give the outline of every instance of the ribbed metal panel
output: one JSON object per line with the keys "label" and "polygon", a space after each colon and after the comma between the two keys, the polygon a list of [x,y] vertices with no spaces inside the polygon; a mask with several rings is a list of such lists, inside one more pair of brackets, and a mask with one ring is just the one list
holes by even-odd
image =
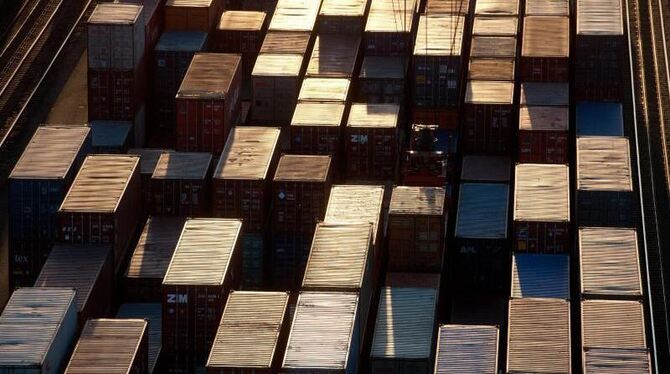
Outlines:
{"label": "ribbed metal panel", "polygon": [[568,0],[527,0],[526,3],[525,16],[534,15],[569,16],[570,10],[570,4]]}
{"label": "ribbed metal panel", "polygon": [[586,348],[611,348],[642,349],[646,348],[646,344],[643,306],[641,302],[633,301],[605,300],[583,300],[582,305],[582,345]]}
{"label": "ribbed metal panel", "polygon": [[423,15],[420,17],[418,30],[415,43],[414,54],[415,58],[421,58],[418,56],[439,56],[460,57],[462,52],[463,37],[464,33],[465,17],[461,16],[441,14]]}
{"label": "ribbed metal panel", "polygon": [[322,0],[319,16],[358,17],[363,17],[365,12],[368,0]]}
{"label": "ribbed metal panel", "polygon": [[217,30],[234,31],[261,31],[265,22],[266,14],[263,12],[230,10],[226,10],[222,14],[218,23]]}
{"label": "ribbed metal panel", "polygon": [[407,215],[413,215],[440,216],[444,213],[445,192],[445,188],[435,187],[419,187],[397,186],[393,190],[389,210],[389,214]]}
{"label": "ribbed metal panel", "polygon": [[531,107],[524,107],[520,108],[519,121],[519,129],[529,131],[568,131],[569,127],[569,111],[568,107],[555,107],[533,106]]}
{"label": "ribbed metal panel", "polygon": [[359,103],[352,103],[347,123],[347,127],[378,128],[394,128],[398,126],[400,107],[398,104],[381,104]]}
{"label": "ribbed metal panel", "polygon": [[323,34],[317,36],[311,54],[306,72],[306,76],[319,77],[351,78],[353,74],[358,58],[359,49],[361,42],[360,38],[353,35]]}
{"label": "ribbed metal panel", "polygon": [[372,185],[334,185],[331,190],[324,221],[328,223],[345,223],[368,222],[373,225],[373,245],[376,240],[381,217],[384,194],[384,187]]}
{"label": "ribbed metal panel", "polygon": [[232,85],[241,60],[241,56],[235,54],[213,53],[196,53],[178,90],[176,98],[180,99],[223,100],[228,100],[233,93],[229,91],[233,88]]}
{"label": "ribbed metal panel", "polygon": [[491,36],[516,36],[518,32],[518,17],[508,17],[504,16],[500,17],[496,16],[479,16],[474,18],[472,34],[474,35]]}
{"label": "ribbed metal panel", "polygon": [[279,0],[277,4],[269,26],[269,31],[313,31],[321,4],[321,0],[314,0],[310,1],[300,0]]}
{"label": "ribbed metal panel", "polygon": [[210,167],[212,155],[209,153],[181,152],[168,152],[161,155],[151,179],[187,179],[202,180],[206,178]]}
{"label": "ribbed metal panel", "polygon": [[320,103],[307,102],[303,103],[298,103],[295,109],[291,122],[291,126],[333,126],[337,128],[342,124],[344,116],[345,107],[345,103]]}
{"label": "ribbed metal panel", "polygon": [[499,330],[497,326],[475,325],[444,325],[439,328],[434,374],[474,373],[481,374],[498,374],[498,354]]}
{"label": "ribbed metal panel", "polygon": [[513,16],[518,15],[519,4],[518,0],[481,0],[476,2],[475,13],[478,17],[480,15],[499,16],[503,15],[508,16]]}
{"label": "ribbed metal panel", "polygon": [[633,191],[630,150],[628,138],[622,137],[606,137],[577,137],[577,188],[581,191]]}
{"label": "ribbed metal panel", "polygon": [[416,0],[371,0],[370,8],[368,18],[365,27],[365,32],[368,33],[372,32],[377,33],[409,33],[413,28],[414,14],[416,7]]}
{"label": "ribbed metal panel", "polygon": [[274,181],[289,181],[322,182],[327,181],[331,165],[331,156],[311,155],[282,155],[279,161],[274,177]]}
{"label": "ribbed metal panel", "polygon": [[565,222],[570,220],[569,185],[569,174],[568,166],[564,165],[534,164],[518,164],[516,167],[514,199],[514,221]]}
{"label": "ribbed metal panel", "polygon": [[466,89],[466,93],[465,104],[488,104],[511,105],[513,100],[514,82],[473,81],[468,81]]}
{"label": "ribbed metal panel", "polygon": [[576,31],[578,35],[623,35],[623,8],[620,0],[577,0],[577,29]]}
{"label": "ribbed metal panel", "polygon": [[522,47],[522,57],[569,57],[570,35],[569,17],[543,16],[531,16],[524,18],[524,25]]}
{"label": "ribbed metal panel", "polygon": [[133,278],[149,278],[162,280],[164,277],[177,244],[185,223],[185,219],[181,217],[149,217],[144,227],[138,243],[132,256],[126,273],[126,277]]}
{"label": "ribbed metal panel", "polygon": [[267,179],[270,166],[276,148],[280,133],[280,128],[268,127],[254,127],[250,126],[238,127],[237,126],[232,129],[220,158],[213,178],[226,179],[251,180],[262,180]]}
{"label": "ribbed metal panel", "polygon": [[298,99],[301,101],[313,101],[336,102],[344,102],[347,100],[350,86],[350,79],[340,78],[319,78],[311,77],[303,80]]}
{"label": "ribbed metal panel", "polygon": [[456,222],[456,229],[455,234],[457,238],[480,239],[503,239],[507,237],[508,208],[509,198],[509,188],[507,184],[467,183],[461,184]]}
{"label": "ribbed metal panel", "polygon": [[145,319],[148,323],[148,351],[149,373],[153,373],[155,369],[161,350],[162,326],[162,312],[160,303],[124,303],[119,308],[116,317],[124,319]]}
{"label": "ribbed metal panel", "polygon": [[569,256],[565,255],[537,254],[522,254],[516,253],[513,256],[512,267],[512,279],[511,296],[517,298],[548,298],[569,299],[570,295]]}
{"label": "ribbed metal panel", "polygon": [[585,374],[652,374],[649,352],[644,350],[614,349],[597,348],[584,350],[583,369]]}

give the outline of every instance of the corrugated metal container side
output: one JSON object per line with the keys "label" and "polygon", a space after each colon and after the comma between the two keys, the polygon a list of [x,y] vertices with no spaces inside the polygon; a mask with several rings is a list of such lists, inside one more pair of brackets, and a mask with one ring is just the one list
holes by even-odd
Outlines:
{"label": "corrugated metal container side", "polygon": [[363,60],[357,83],[357,92],[354,99],[359,102],[376,103],[392,103],[402,105],[405,103],[405,78],[407,74],[408,65],[403,57],[393,57],[365,56]]}
{"label": "corrugated metal container side", "polygon": [[559,253],[569,253],[572,241],[570,237],[570,209],[569,170],[568,165],[534,164],[517,164],[515,177],[513,229],[514,235],[514,250],[521,252]]}
{"label": "corrugated metal container side", "polygon": [[623,104],[616,102],[596,102],[582,101],[576,103],[576,136],[624,136]]}
{"label": "corrugated metal container side", "polygon": [[162,0],[124,0],[118,2],[129,4],[141,5],[143,8],[139,19],[144,29],[145,43],[145,57],[150,57],[153,53],[155,47],[163,31],[165,12]]}
{"label": "corrugated metal container side", "polygon": [[359,61],[359,52],[361,44],[361,38],[350,35],[334,35],[326,34],[317,36],[311,53],[306,72],[306,76],[319,77],[352,78]]}
{"label": "corrugated metal container side", "polygon": [[131,155],[93,155],[86,158],[69,191],[59,209],[59,225],[61,229],[60,238],[62,242],[76,244],[109,244],[113,246],[115,274],[119,273],[126,258],[126,252],[138,226],[141,213],[141,184],[139,172],[139,157]]}
{"label": "corrugated metal container side", "polygon": [[441,272],[445,250],[444,246],[446,231],[446,208],[445,203],[446,193],[444,188],[432,187],[416,187],[396,186],[393,190],[390,203],[386,234],[388,241],[389,271]]}
{"label": "corrugated metal container side", "polygon": [[353,374],[358,372],[360,349],[361,322],[359,308],[359,297],[357,293],[315,292],[300,292],[292,323],[285,356],[282,365],[281,372],[288,373],[308,373],[321,372]]}
{"label": "corrugated metal container side", "polygon": [[148,214],[149,208],[153,199],[153,196],[151,190],[151,178],[161,155],[166,152],[170,152],[171,150],[152,148],[130,148],[127,153],[131,155],[136,155],[140,157],[140,171],[143,211],[144,215]]}
{"label": "corrugated metal container side", "polygon": [[278,0],[268,30],[271,31],[302,31],[313,32],[315,27],[317,18],[321,4],[321,0],[313,0],[309,1],[299,0]]}
{"label": "corrugated metal container side", "polygon": [[296,105],[304,72],[303,63],[304,56],[300,54],[274,53],[261,53],[257,59],[252,74],[252,88],[253,104],[251,110],[251,118],[254,123],[284,126],[289,124],[293,115]]}
{"label": "corrugated metal container side", "polygon": [[67,361],[68,356],[75,341],[77,333],[77,312],[75,304],[75,290],[62,288],[31,288],[20,288],[13,293],[0,316],[0,371],[6,373],[20,373],[53,374],[61,372]]}
{"label": "corrugated metal container side", "polygon": [[9,176],[8,187],[8,217],[9,226],[8,239],[9,285],[10,289],[32,285],[46,259],[52,244],[58,239],[59,231],[57,212],[85,156],[90,150],[90,130],[83,126],[48,126],[37,129]]}
{"label": "corrugated metal container side", "polygon": [[369,0],[323,0],[321,6],[318,19],[319,27],[318,29],[320,34],[344,34],[361,35],[363,32]]}
{"label": "corrugated metal container side", "polygon": [[570,16],[570,5],[568,0],[526,0],[525,16]]}
{"label": "corrugated metal container side", "polygon": [[486,182],[491,182],[495,183],[500,182],[510,182],[512,166],[510,157],[490,156],[466,155],[462,159],[461,181]]}
{"label": "corrugated metal container side", "polygon": [[171,373],[189,373],[201,368],[205,365],[229,291],[237,285],[239,275],[242,220],[236,219],[188,219],[186,223],[163,281],[162,294],[163,317],[162,324],[162,345],[167,355],[166,364]]}
{"label": "corrugated metal container side", "polygon": [[444,325],[439,328],[435,364],[435,374],[468,373],[498,374],[498,348],[500,332],[498,326],[478,325]]}
{"label": "corrugated metal container side", "polygon": [[144,20],[140,17],[144,6],[131,4],[103,4],[96,6],[87,23],[88,57],[88,68],[96,70],[106,70],[111,69],[121,71],[131,71],[138,68],[144,58],[145,50],[145,29]]}
{"label": "corrugated metal container side", "polygon": [[519,115],[519,150],[518,161],[521,163],[540,163],[565,164],[569,163],[568,152],[569,107],[554,107],[532,106],[530,107],[521,107]]}
{"label": "corrugated metal container side", "polygon": [[232,291],[229,295],[209,356],[206,366],[207,374],[231,374],[239,372],[251,372],[261,374],[269,374],[277,371],[283,352],[283,346],[287,328],[289,295],[287,292],[260,292]]}
{"label": "corrugated metal container side", "polygon": [[508,226],[509,185],[501,183],[461,183],[456,219],[455,242],[457,248],[452,257],[453,268],[457,275],[455,279],[476,289],[489,290],[498,290],[502,289],[507,278],[508,258],[510,250],[507,232]]}
{"label": "corrugated metal container side", "polygon": [[133,130],[133,123],[129,121],[111,121],[98,120],[90,122],[89,126],[92,134],[92,153],[101,154],[119,154],[126,153],[130,145],[134,143],[132,134]]}
{"label": "corrugated metal container side", "polygon": [[124,303],[119,308],[116,318],[127,319],[143,319],[147,321],[148,325],[148,373],[153,373],[157,366],[158,360],[161,350],[161,303]]}
{"label": "corrugated metal container side", "polygon": [[517,16],[519,13],[519,4],[518,0],[481,0],[476,3],[475,9],[475,16]]}
{"label": "corrugated metal container side", "polygon": [[305,78],[303,81],[298,98],[300,102],[310,101],[311,102],[347,102],[349,97],[349,92],[351,81],[350,79],[338,78]]}
{"label": "corrugated metal container side", "polygon": [[150,217],[147,220],[141,235],[132,255],[123,280],[123,288],[124,300],[135,302],[159,302],[161,298],[161,285],[182,231],[185,221],[183,217]]}
{"label": "corrugated metal container side", "polygon": [[182,151],[209,152],[216,154],[221,153],[230,130],[239,114],[242,76],[241,71],[241,56],[234,54],[208,53],[196,53],[178,91],[176,98],[177,122],[177,150]]}
{"label": "corrugated metal container side", "polygon": [[456,108],[460,100],[462,68],[463,63],[462,56],[465,17],[449,15],[421,15],[419,22],[419,27],[414,48],[413,59],[413,106],[433,108]]}
{"label": "corrugated metal container side", "polygon": [[507,373],[556,373],[567,374],[571,373],[570,301],[554,299],[522,298],[509,300],[507,355]]}
{"label": "corrugated metal container side", "polygon": [[583,354],[583,370],[585,374],[591,374],[607,372],[613,374],[625,374],[629,373],[652,374],[652,366],[649,351],[644,349],[639,350],[621,349],[594,348],[590,349],[586,348]]}
{"label": "corrugated metal container side", "polygon": [[559,82],[567,82],[569,78],[570,22],[569,17],[546,16],[526,16],[524,20],[522,51],[520,62],[520,73],[522,81]]}
{"label": "corrugated metal container side", "polygon": [[553,298],[570,300],[570,286],[569,255],[532,254],[514,253],[512,260],[512,275],[511,298]]}
{"label": "corrugated metal container side", "polygon": [[290,142],[291,152],[299,154],[314,155],[332,155],[332,166],[334,173],[339,174],[340,159],[342,158],[341,151],[342,124],[344,123],[346,106],[344,103],[301,102],[297,104],[290,126]]}
{"label": "corrugated metal container side", "polygon": [[144,66],[131,70],[88,69],[87,75],[88,115],[89,121],[100,120],[135,121],[140,110],[144,104],[146,87],[145,80],[146,76]]}
{"label": "corrugated metal container side", "polygon": [[521,94],[520,102],[521,106],[557,106],[562,107],[569,106],[569,83],[541,82],[523,82],[521,85]]}
{"label": "corrugated metal container side", "polygon": [[203,217],[208,216],[210,209],[210,181],[212,158],[211,153],[169,152],[161,155],[151,179],[152,187],[153,202],[151,212],[155,215],[169,215],[189,217]]}
{"label": "corrugated metal container side", "polygon": [[34,287],[46,287],[69,288],[76,290],[75,302],[81,327],[90,318],[98,318],[106,316],[111,307],[111,297],[114,293],[114,271],[111,247],[104,245],[70,245],[56,244],[52,250],[35,283]]}
{"label": "corrugated metal container side", "polygon": [[87,321],[68,364],[64,374],[86,373],[95,372],[104,367],[105,373],[114,374],[136,373],[140,374],[147,373],[149,369],[148,360],[148,322],[143,319],[92,319]]}
{"label": "corrugated metal container side", "polygon": [[464,109],[464,129],[461,143],[465,153],[505,154],[511,151],[514,129],[514,107],[513,102],[514,82],[509,82],[468,81],[467,85]]}
{"label": "corrugated metal container side", "polygon": [[507,81],[514,81],[515,77],[515,58],[472,58],[469,62],[469,66],[467,76],[469,80]]}
{"label": "corrugated metal container side", "polygon": [[370,355],[370,372],[375,374],[388,373],[412,374],[421,373],[429,374],[433,372],[435,339],[436,335],[436,313],[439,291],[439,274],[398,274],[388,273],[386,285],[382,288]]}
{"label": "corrugated metal container side", "polygon": [[223,1],[219,0],[167,0],[165,4],[165,27],[167,31],[194,31],[209,32],[214,28],[223,8]]}
{"label": "corrugated metal container side", "polygon": [[432,14],[448,14],[469,15],[471,8],[471,4],[470,0],[427,0],[425,6],[425,13]]}
{"label": "corrugated metal container side", "polygon": [[364,47],[366,56],[406,56],[411,53],[418,21],[418,5],[416,0],[371,0],[370,8],[364,31]]}
{"label": "corrugated metal container side", "polygon": [[643,294],[639,259],[638,255],[637,234],[635,229],[617,228],[591,228],[581,227],[579,231],[580,278],[581,292],[582,296],[604,298],[640,298]]}
{"label": "corrugated metal container side", "polygon": [[214,52],[231,53],[242,54],[242,70],[245,77],[251,74],[257,56],[263,42],[263,38],[267,27],[266,16],[265,12],[243,11],[224,11],[214,34],[212,46]]}
{"label": "corrugated metal container side", "polygon": [[582,347],[587,348],[641,349],[647,348],[646,342],[643,303],[638,301],[604,300],[582,300],[581,305]]}

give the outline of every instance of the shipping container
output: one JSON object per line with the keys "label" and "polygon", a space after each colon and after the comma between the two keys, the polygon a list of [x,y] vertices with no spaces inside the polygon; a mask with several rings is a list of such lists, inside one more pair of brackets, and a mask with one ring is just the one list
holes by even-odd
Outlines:
{"label": "shipping container", "polygon": [[524,18],[524,25],[521,57],[520,62],[520,78],[524,81],[551,82],[567,82],[569,78],[570,23],[569,17],[545,16],[529,16]]}
{"label": "shipping container", "polygon": [[147,321],[148,325],[147,329],[148,333],[148,373],[158,372],[157,367],[158,360],[161,350],[161,303],[124,303],[119,308],[116,318],[125,319],[143,319]]}
{"label": "shipping container", "polygon": [[514,253],[512,257],[512,271],[511,298],[552,298],[570,300],[570,259],[568,255],[538,254]]}
{"label": "shipping container", "polygon": [[336,35],[326,34],[317,36],[311,53],[306,72],[306,76],[315,77],[352,78],[359,61],[359,51],[361,43],[361,38],[350,35]]}
{"label": "shipping container", "polygon": [[318,155],[331,155],[333,164],[334,171],[338,174],[339,170],[335,170],[340,164],[341,155],[342,133],[342,126],[344,119],[346,107],[344,103],[330,102],[301,102],[297,104],[290,126],[290,146],[291,152],[299,154]]}
{"label": "shipping container", "polygon": [[648,374],[652,374],[652,366],[649,351],[645,349],[632,350],[628,349],[588,348],[584,350],[583,359],[583,370],[585,374],[593,374],[605,372],[613,374],[622,374],[631,373]]}
{"label": "shipping container", "polygon": [[106,71],[110,69],[120,71],[132,71],[140,67],[145,56],[145,25],[141,16],[143,11],[143,5],[113,3],[104,3],[96,5],[87,22],[87,35],[88,45],[87,49],[89,69]]}
{"label": "shipping container", "polygon": [[135,247],[123,279],[123,290],[124,300],[135,302],[159,302],[161,298],[161,285],[171,259],[184,226],[185,219],[181,217],[150,217],[146,221],[138,242]]}
{"label": "shipping container", "polygon": [[570,212],[569,167],[565,165],[535,164],[517,164],[515,178],[513,225],[514,239],[514,250],[521,252],[556,253],[569,253],[572,242],[570,235]]}
{"label": "shipping container", "polygon": [[386,285],[382,287],[370,355],[370,373],[377,374],[385,373],[412,374],[428,374],[433,372],[435,338],[440,276],[436,274],[417,274],[387,273]]}
{"label": "shipping container", "polygon": [[508,223],[509,187],[507,183],[461,183],[456,219],[455,238],[456,249],[453,255],[451,263],[458,282],[473,288],[484,290],[499,290],[503,288],[507,278],[508,261],[510,249],[508,237]]}
{"label": "shipping container", "polygon": [[519,12],[519,4],[518,0],[480,0],[476,2],[475,11],[475,16],[517,16]]}
{"label": "shipping container", "polygon": [[166,31],[192,31],[209,32],[214,28],[223,8],[223,0],[167,0],[165,4],[165,25]]}
{"label": "shipping container", "polygon": [[312,0],[308,1],[302,0],[278,0],[269,25],[269,31],[300,31],[313,32],[315,28],[317,18],[321,4],[321,0]]}
{"label": "shipping container", "polygon": [[318,21],[319,23],[319,34],[337,34],[362,35],[366,19],[366,12],[369,4],[369,0],[323,0],[320,8]]}
{"label": "shipping container", "polygon": [[228,292],[238,284],[242,221],[237,219],[188,219],[185,225],[162,284],[162,345],[167,357],[165,362],[170,373],[191,373],[204,368],[224,308]]}
{"label": "shipping container", "polygon": [[281,363],[287,330],[289,294],[285,292],[264,292],[232,291],[229,295],[209,356],[206,366],[207,374],[231,374],[241,372],[251,372],[261,374],[275,373]]}
{"label": "shipping container", "polygon": [[407,64],[403,57],[391,57],[365,56],[363,60],[357,83],[357,92],[354,99],[359,102],[376,103],[392,103],[400,105],[405,105],[405,90],[406,92],[405,78],[407,75]]}
{"label": "shipping container", "polygon": [[359,364],[361,325],[359,298],[358,293],[330,292],[301,292],[298,298],[288,340],[286,352],[281,369],[281,373],[313,373],[318,372],[341,373],[357,373]]}
{"label": "shipping container", "polygon": [[370,7],[364,31],[364,47],[366,56],[406,56],[412,51],[412,47],[416,30],[418,4],[416,0],[371,0]]}
{"label": "shipping container", "polygon": [[638,251],[638,237],[635,229],[621,228],[594,228],[581,227],[579,231],[578,243],[579,247],[580,279],[581,293],[583,297],[610,298],[641,298],[643,294]]}
{"label": "shipping container", "polygon": [[527,16],[570,16],[570,7],[569,0],[526,0],[525,15]]}
{"label": "shipping container", "polygon": [[271,17],[274,11],[277,4],[278,0],[243,0],[242,3],[242,10],[261,11],[266,12],[267,16]]}
{"label": "shipping container", "polygon": [[356,180],[395,180],[398,156],[400,152],[400,106],[396,104],[383,104],[353,103],[351,107],[346,126],[344,141],[346,178]]}
{"label": "shipping container", "polygon": [[515,58],[472,58],[469,63],[468,74],[467,76],[468,80],[489,81],[514,81],[515,62]]}
{"label": "shipping container", "polygon": [[291,54],[306,55],[311,49],[311,31],[271,31],[266,33],[265,37],[261,46],[260,53],[267,54]]}
{"label": "shipping container", "polygon": [[32,286],[46,259],[52,244],[59,238],[59,228],[56,214],[85,156],[90,150],[91,137],[89,128],[82,126],[39,126],[9,176],[8,185],[8,217],[9,227],[8,238],[9,290],[19,287]]}
{"label": "shipping container", "polygon": [[208,153],[176,152],[168,152],[161,155],[151,178],[153,201],[151,208],[152,214],[157,215],[192,217],[206,217],[210,212],[210,180],[212,160],[212,155]]}
{"label": "shipping container", "polygon": [[106,316],[111,307],[111,297],[114,292],[114,281],[113,262],[111,248],[107,245],[77,245],[57,244],[51,251],[35,283],[34,287],[51,287],[76,289],[75,305],[81,327],[90,318],[98,318]]}
{"label": "shipping container", "polygon": [[511,161],[509,157],[489,156],[465,155],[463,158],[461,172],[461,181],[486,182],[509,182],[511,177]]}
{"label": "shipping container", "polygon": [[636,223],[637,204],[632,179],[630,148],[628,138],[622,137],[577,137],[577,205],[576,212],[578,224],[582,226],[594,226],[635,227]]}
{"label": "shipping container", "polygon": [[213,37],[212,48],[213,52],[234,53],[242,55],[242,72],[245,77],[249,76],[253,69],[256,58],[261,48],[267,25],[265,12],[243,11],[231,11],[223,12]]}
{"label": "shipping container", "polygon": [[289,124],[294,112],[300,90],[303,73],[303,54],[275,53],[261,53],[257,59],[252,74],[252,97],[251,118],[253,123],[266,124],[276,126],[284,126]]}
{"label": "shipping container", "polygon": [[478,16],[474,18],[472,33],[475,36],[511,36],[515,37],[518,33],[518,17],[512,16]]}
{"label": "shipping container", "polygon": [[471,4],[470,0],[427,0],[425,6],[425,14],[455,14],[459,15],[468,16],[470,13]]}
{"label": "shipping container", "polygon": [[[144,123],[143,110],[145,100],[146,82],[146,73],[143,66],[133,70],[89,69],[87,74],[88,94],[88,121],[101,120],[132,121]],[[139,139],[140,143],[135,146],[142,146],[143,139]],[[138,130],[144,130],[144,126],[138,126]]]}
{"label": "shipping container", "polygon": [[465,17],[449,15],[421,15],[419,22],[419,26],[413,53],[413,74],[412,78],[413,86],[412,93],[414,106],[424,108],[457,108],[461,97],[461,83],[462,69],[464,64],[462,57]]}
{"label": "shipping container", "polygon": [[60,240],[65,243],[78,244],[108,244],[112,246],[113,252],[115,274],[119,273],[126,259],[126,254],[131,241],[134,238],[141,214],[141,182],[139,172],[139,157],[131,155],[91,155],[86,158],[72,185],[58,211],[60,232]]}
{"label": "shipping container", "polygon": [[461,144],[465,153],[503,154],[507,154],[512,150],[514,127],[513,123],[515,110],[513,104],[514,82],[469,81],[467,84],[464,110],[465,114],[463,131]]}
{"label": "shipping container", "polygon": [[342,78],[306,78],[303,80],[299,95],[297,100],[302,102],[306,101],[317,102],[347,102],[349,96],[349,92],[351,80]]}
{"label": "shipping container", "polygon": [[582,300],[581,305],[582,348],[589,348],[637,349],[643,349],[647,348],[645,332],[644,311],[642,301],[612,300]]}
{"label": "shipping container", "polygon": [[62,372],[77,335],[77,313],[75,303],[75,290],[62,288],[30,288],[19,288],[14,291],[0,316],[0,371],[7,373],[46,374],[54,374]]}
{"label": "shipping container", "polygon": [[154,74],[152,96],[153,94],[153,124],[148,131],[151,135],[157,135],[168,134],[174,136],[176,129],[175,97],[195,53],[204,51],[207,45],[208,34],[204,32],[164,32],[155,48],[153,67]]}
{"label": "shipping container", "polygon": [[148,211],[152,201],[151,184],[151,178],[161,155],[166,152],[170,152],[171,150],[151,148],[131,148],[127,153],[131,155],[136,155],[140,157],[140,169],[141,187],[143,198],[142,202],[145,215]]}
{"label": "shipping container", "polygon": [[571,373],[570,305],[569,301],[557,299],[522,298],[509,300],[507,352],[507,373],[544,373],[567,374]]}
{"label": "shipping container", "polygon": [[445,249],[446,223],[445,189],[436,187],[418,187],[396,186],[393,190],[390,203],[386,233],[388,241],[388,267],[390,271],[438,272],[442,270]]}
{"label": "shipping container", "polygon": [[521,94],[520,102],[521,106],[569,106],[569,83],[555,83],[533,82],[525,82],[521,84]]}
{"label": "shipping container", "polygon": [[525,107],[520,107],[519,118],[519,147],[518,161],[521,163],[533,163],[566,164],[569,162],[569,141],[568,137],[569,123],[569,111],[568,107],[553,107],[537,106]]}
{"label": "shipping container", "polygon": [[438,330],[438,336],[434,374],[466,373],[498,374],[498,349],[500,332],[498,326],[478,325],[452,325],[441,325]]}
{"label": "shipping container", "polygon": [[592,102],[582,101],[576,103],[576,136],[624,136],[623,107],[621,103],[610,102]]}
{"label": "shipping container", "polygon": [[92,149],[92,153],[103,154],[120,154],[125,153],[133,141],[132,139],[133,123],[128,121],[111,121],[97,120],[90,122],[89,126],[91,130],[92,137],[91,141]]}
{"label": "shipping container", "polygon": [[165,12],[162,0],[120,0],[115,2],[130,4],[141,5],[143,8],[139,20],[144,28],[145,44],[145,58],[150,58],[158,41],[163,31],[164,25]]}
{"label": "shipping container", "polygon": [[510,59],[516,58],[517,48],[517,38],[513,36],[473,36],[471,40],[470,58],[487,58]]}
{"label": "shipping container", "polygon": [[64,373],[68,374],[99,372],[103,367],[105,373],[114,374],[136,373],[141,374],[148,373],[148,322],[143,319],[90,319],[86,323],[73,352],[68,365]]}

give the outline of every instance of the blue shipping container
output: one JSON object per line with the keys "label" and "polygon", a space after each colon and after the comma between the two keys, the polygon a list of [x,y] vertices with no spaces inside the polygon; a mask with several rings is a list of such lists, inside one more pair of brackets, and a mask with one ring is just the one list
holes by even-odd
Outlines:
{"label": "blue shipping container", "polygon": [[576,130],[577,136],[624,136],[623,108],[621,103],[611,102],[587,102],[584,101],[576,103]]}

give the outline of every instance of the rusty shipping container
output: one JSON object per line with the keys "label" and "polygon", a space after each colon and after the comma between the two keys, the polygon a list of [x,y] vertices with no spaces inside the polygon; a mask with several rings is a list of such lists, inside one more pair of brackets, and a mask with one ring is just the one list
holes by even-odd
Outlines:
{"label": "rusty shipping container", "polygon": [[366,14],[369,3],[369,0],[323,0],[321,6],[318,19],[319,25],[319,34],[335,34],[362,35],[366,19]]}
{"label": "rusty shipping container", "polygon": [[132,255],[127,269],[123,278],[123,290],[124,300],[135,302],[159,302],[161,298],[161,285],[166,272],[184,226],[185,219],[181,217],[150,217],[147,220]]}
{"label": "rusty shipping container", "polygon": [[572,241],[570,237],[570,206],[569,169],[567,165],[536,164],[516,164],[513,219],[514,250],[520,252],[545,253],[569,253]]}
{"label": "rusty shipping container", "polygon": [[265,12],[243,11],[237,11],[232,10],[223,12],[213,36],[212,48],[214,52],[242,54],[242,72],[245,77],[249,76],[253,69],[256,58],[260,50],[267,27],[266,16]]}
{"label": "rusty shipping container", "polygon": [[8,177],[8,219],[9,225],[8,240],[9,290],[20,287],[32,286],[46,259],[52,244],[59,238],[59,230],[57,212],[85,156],[90,150],[90,129],[83,126],[44,126],[37,129]]}
{"label": "rusty shipping container", "polygon": [[266,292],[232,291],[229,295],[209,356],[206,366],[206,374],[231,374],[239,372],[251,372],[261,374],[270,374],[276,372],[280,365],[285,343],[289,313],[288,312],[289,294],[285,292]]}
{"label": "rusty shipping container", "polygon": [[151,212],[155,215],[169,215],[189,217],[204,217],[210,214],[210,199],[212,154],[208,153],[176,152],[168,152],[161,155],[151,178],[153,202]]}
{"label": "rusty shipping container", "polygon": [[543,16],[529,16],[524,18],[524,26],[521,57],[520,62],[520,76],[523,81],[558,82],[567,82],[569,78],[569,62],[570,36],[569,17]]}
{"label": "rusty shipping container", "polygon": [[359,53],[361,42],[360,37],[356,37],[349,35],[334,35],[326,34],[317,36],[311,53],[306,72],[306,76],[317,77],[352,78],[359,61]]}
{"label": "rusty shipping container", "polygon": [[411,53],[417,26],[418,5],[416,0],[370,0],[371,2],[368,17],[364,31],[364,47],[366,56],[406,56]]}
{"label": "rusty shipping container", "polygon": [[220,321],[229,291],[238,284],[242,221],[237,219],[188,219],[186,223],[163,281],[162,294],[162,339],[163,348],[167,355],[166,363],[169,373],[190,373],[203,368],[205,364]]}
{"label": "rusty shipping container", "polygon": [[158,360],[161,350],[161,303],[124,303],[119,308],[116,318],[123,319],[143,319],[147,321],[148,325],[148,373],[158,373]]}
{"label": "rusty shipping container", "polygon": [[350,79],[338,78],[320,78],[313,77],[309,78],[305,78],[303,81],[298,98],[298,102],[340,102],[344,103],[348,101],[351,81]]}
{"label": "rusty shipping container", "polygon": [[519,148],[518,161],[521,163],[540,163],[565,164],[569,163],[568,150],[569,111],[568,107],[554,107],[532,106],[530,107],[521,107],[519,114]]}
{"label": "rusty shipping container", "polygon": [[392,103],[400,105],[405,105],[406,87],[405,79],[407,75],[407,64],[403,57],[391,57],[368,56],[364,57],[356,86],[355,100],[358,102],[375,103]]}
{"label": "rusty shipping container", "polygon": [[514,107],[513,102],[514,82],[469,81],[466,88],[464,113],[464,129],[461,140],[463,151],[467,153],[506,154],[512,150],[514,127]]}
{"label": "rusty shipping container", "polygon": [[127,153],[130,155],[136,155],[140,157],[140,169],[141,187],[143,199],[142,203],[143,207],[143,211],[145,215],[147,214],[152,201],[151,182],[151,178],[161,155],[166,152],[170,152],[171,150],[148,148],[130,148]]}
{"label": "rusty shipping container", "polygon": [[569,0],[526,0],[525,16],[570,16],[570,7]]}
{"label": "rusty shipping container", "polygon": [[321,4],[321,0],[313,0],[309,1],[299,0],[278,0],[268,28],[269,31],[300,31],[313,33],[316,25],[317,18]]}
{"label": "rusty shipping container", "polygon": [[224,5],[222,0],[167,0],[165,4],[165,27],[166,31],[191,31],[210,32],[215,26],[218,20]]}
{"label": "rusty shipping container", "polygon": [[135,234],[141,214],[141,184],[139,172],[139,157],[131,155],[93,155],[87,157],[58,211],[61,241],[65,243],[78,244],[110,244],[113,249],[115,274],[119,273],[125,260],[128,247]]}
{"label": "rusty shipping container", "polygon": [[346,107],[345,103],[331,102],[301,102],[297,104],[290,127],[290,146],[291,152],[299,154],[318,155],[332,155],[332,167],[335,173],[339,174],[340,160],[342,156],[342,125],[344,121]]}
{"label": "rusty shipping container", "polygon": [[498,373],[498,364],[499,354],[498,350],[500,335],[499,327],[491,325],[462,325],[451,324],[439,326],[438,333],[434,374],[469,373],[494,374]]}
{"label": "rusty shipping container", "polygon": [[251,118],[254,123],[285,126],[289,124],[294,112],[300,90],[302,78],[304,72],[303,65],[304,56],[300,54],[274,53],[261,53],[257,59],[252,72],[252,97]]}

